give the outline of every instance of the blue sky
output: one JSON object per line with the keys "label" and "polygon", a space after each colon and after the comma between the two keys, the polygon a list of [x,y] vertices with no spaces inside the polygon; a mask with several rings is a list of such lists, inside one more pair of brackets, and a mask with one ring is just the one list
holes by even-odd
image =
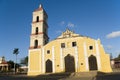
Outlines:
{"label": "blue sky", "polygon": [[7,60],[15,60],[15,55],[12,54],[14,48],[19,48],[20,52],[18,56],[18,60],[19,60],[28,55],[28,51],[30,40],[31,27],[32,17],[32,12],[40,6],[38,5],[42,3],[42,4],[47,13],[49,17],[48,18],[49,32],[50,41],[54,39],[62,33],[67,27],[72,30],[79,34],[91,37],[91,38],[96,39],[100,38],[106,52],[111,53],[112,53],[113,57],[117,57],[120,52],[120,0],[0,0],[0,56],[5,56]]}

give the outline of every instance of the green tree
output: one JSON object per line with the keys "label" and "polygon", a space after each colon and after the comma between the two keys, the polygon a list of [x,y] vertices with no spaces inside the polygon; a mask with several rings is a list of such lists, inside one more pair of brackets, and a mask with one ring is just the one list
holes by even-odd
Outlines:
{"label": "green tree", "polygon": [[120,60],[120,55],[119,53],[118,57],[117,57],[113,59],[117,61]]}
{"label": "green tree", "polygon": [[10,68],[14,68],[14,61],[10,60],[6,62],[10,65]]}
{"label": "green tree", "polygon": [[26,58],[21,59],[21,62],[19,63],[24,64],[27,66],[28,64],[28,56],[24,57]]}
{"label": "green tree", "polygon": [[120,58],[120,53],[118,56],[119,60]]}

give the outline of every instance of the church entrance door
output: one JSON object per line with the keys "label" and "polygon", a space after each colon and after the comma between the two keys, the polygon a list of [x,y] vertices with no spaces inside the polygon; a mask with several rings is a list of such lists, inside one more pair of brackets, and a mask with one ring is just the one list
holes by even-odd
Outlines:
{"label": "church entrance door", "polygon": [[95,56],[91,55],[89,58],[89,70],[98,70],[97,65],[97,61]]}
{"label": "church entrance door", "polygon": [[74,57],[69,54],[64,58],[65,62],[65,72],[75,72],[75,62]]}
{"label": "church entrance door", "polygon": [[46,62],[46,73],[51,73],[52,71],[52,61],[48,59]]}

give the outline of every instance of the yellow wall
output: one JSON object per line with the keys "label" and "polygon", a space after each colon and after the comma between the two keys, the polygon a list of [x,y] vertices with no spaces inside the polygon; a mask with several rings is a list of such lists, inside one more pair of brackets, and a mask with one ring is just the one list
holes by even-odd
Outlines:
{"label": "yellow wall", "polygon": [[[99,52],[101,67],[98,71],[106,72],[110,72],[112,71],[110,65],[110,59],[108,54],[105,54],[105,52],[100,42],[100,40],[96,40],[86,37],[73,37],[75,38],[71,38],[57,39],[50,42],[46,45],[44,47],[44,54],[45,60],[46,62],[49,58],[52,62],[52,56],[53,58],[52,54],[54,53],[55,71],[55,73],[62,72],[66,71],[65,70],[65,66],[62,71],[62,68],[61,70],[60,57],[61,43],[65,43],[66,47],[67,48],[63,48],[62,51],[63,59],[62,57],[63,61],[63,67],[64,65],[64,57],[68,54],[72,55],[72,57],[73,55],[75,59],[76,58],[75,55],[75,47],[72,47],[72,42],[77,42],[77,46],[78,60],[78,69],[77,67],[76,72],[88,72],[89,70],[89,69],[87,71],[86,66],[85,53],[84,49],[84,45],[86,45],[86,49],[87,57],[91,56],[89,55],[94,55],[97,59],[97,54],[96,43],[98,44]],[[40,51],[31,51],[30,54],[30,70],[35,70],[37,74],[41,74],[42,73],[40,69],[41,69],[41,65],[42,65],[40,61],[38,60],[42,60],[40,56],[41,56],[42,52]],[[93,50],[91,50],[90,51],[89,46],[93,46]],[[47,50],[50,50],[50,54],[47,54]],[[35,74],[36,75],[35,73],[31,73],[29,74],[29,71],[28,73],[29,75]],[[88,64],[88,68],[89,68],[89,63]],[[54,51],[53,53],[53,49],[54,47]],[[39,73],[37,72],[40,71]]]}
{"label": "yellow wall", "polygon": [[40,49],[38,50],[39,49],[32,51],[33,50],[29,50],[29,64],[28,75],[39,75],[41,72],[41,53],[40,55],[41,50]]}

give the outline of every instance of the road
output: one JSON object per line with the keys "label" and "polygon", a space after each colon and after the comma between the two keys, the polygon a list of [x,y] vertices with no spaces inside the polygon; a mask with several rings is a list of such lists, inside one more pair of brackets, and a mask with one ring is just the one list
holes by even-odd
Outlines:
{"label": "road", "polygon": [[0,80],[120,80],[120,73],[112,73],[110,74],[98,75],[95,77],[77,77],[79,76],[76,77],[72,76],[74,77],[69,77],[68,73],[67,75],[43,75],[31,77],[26,75],[0,75]]}

